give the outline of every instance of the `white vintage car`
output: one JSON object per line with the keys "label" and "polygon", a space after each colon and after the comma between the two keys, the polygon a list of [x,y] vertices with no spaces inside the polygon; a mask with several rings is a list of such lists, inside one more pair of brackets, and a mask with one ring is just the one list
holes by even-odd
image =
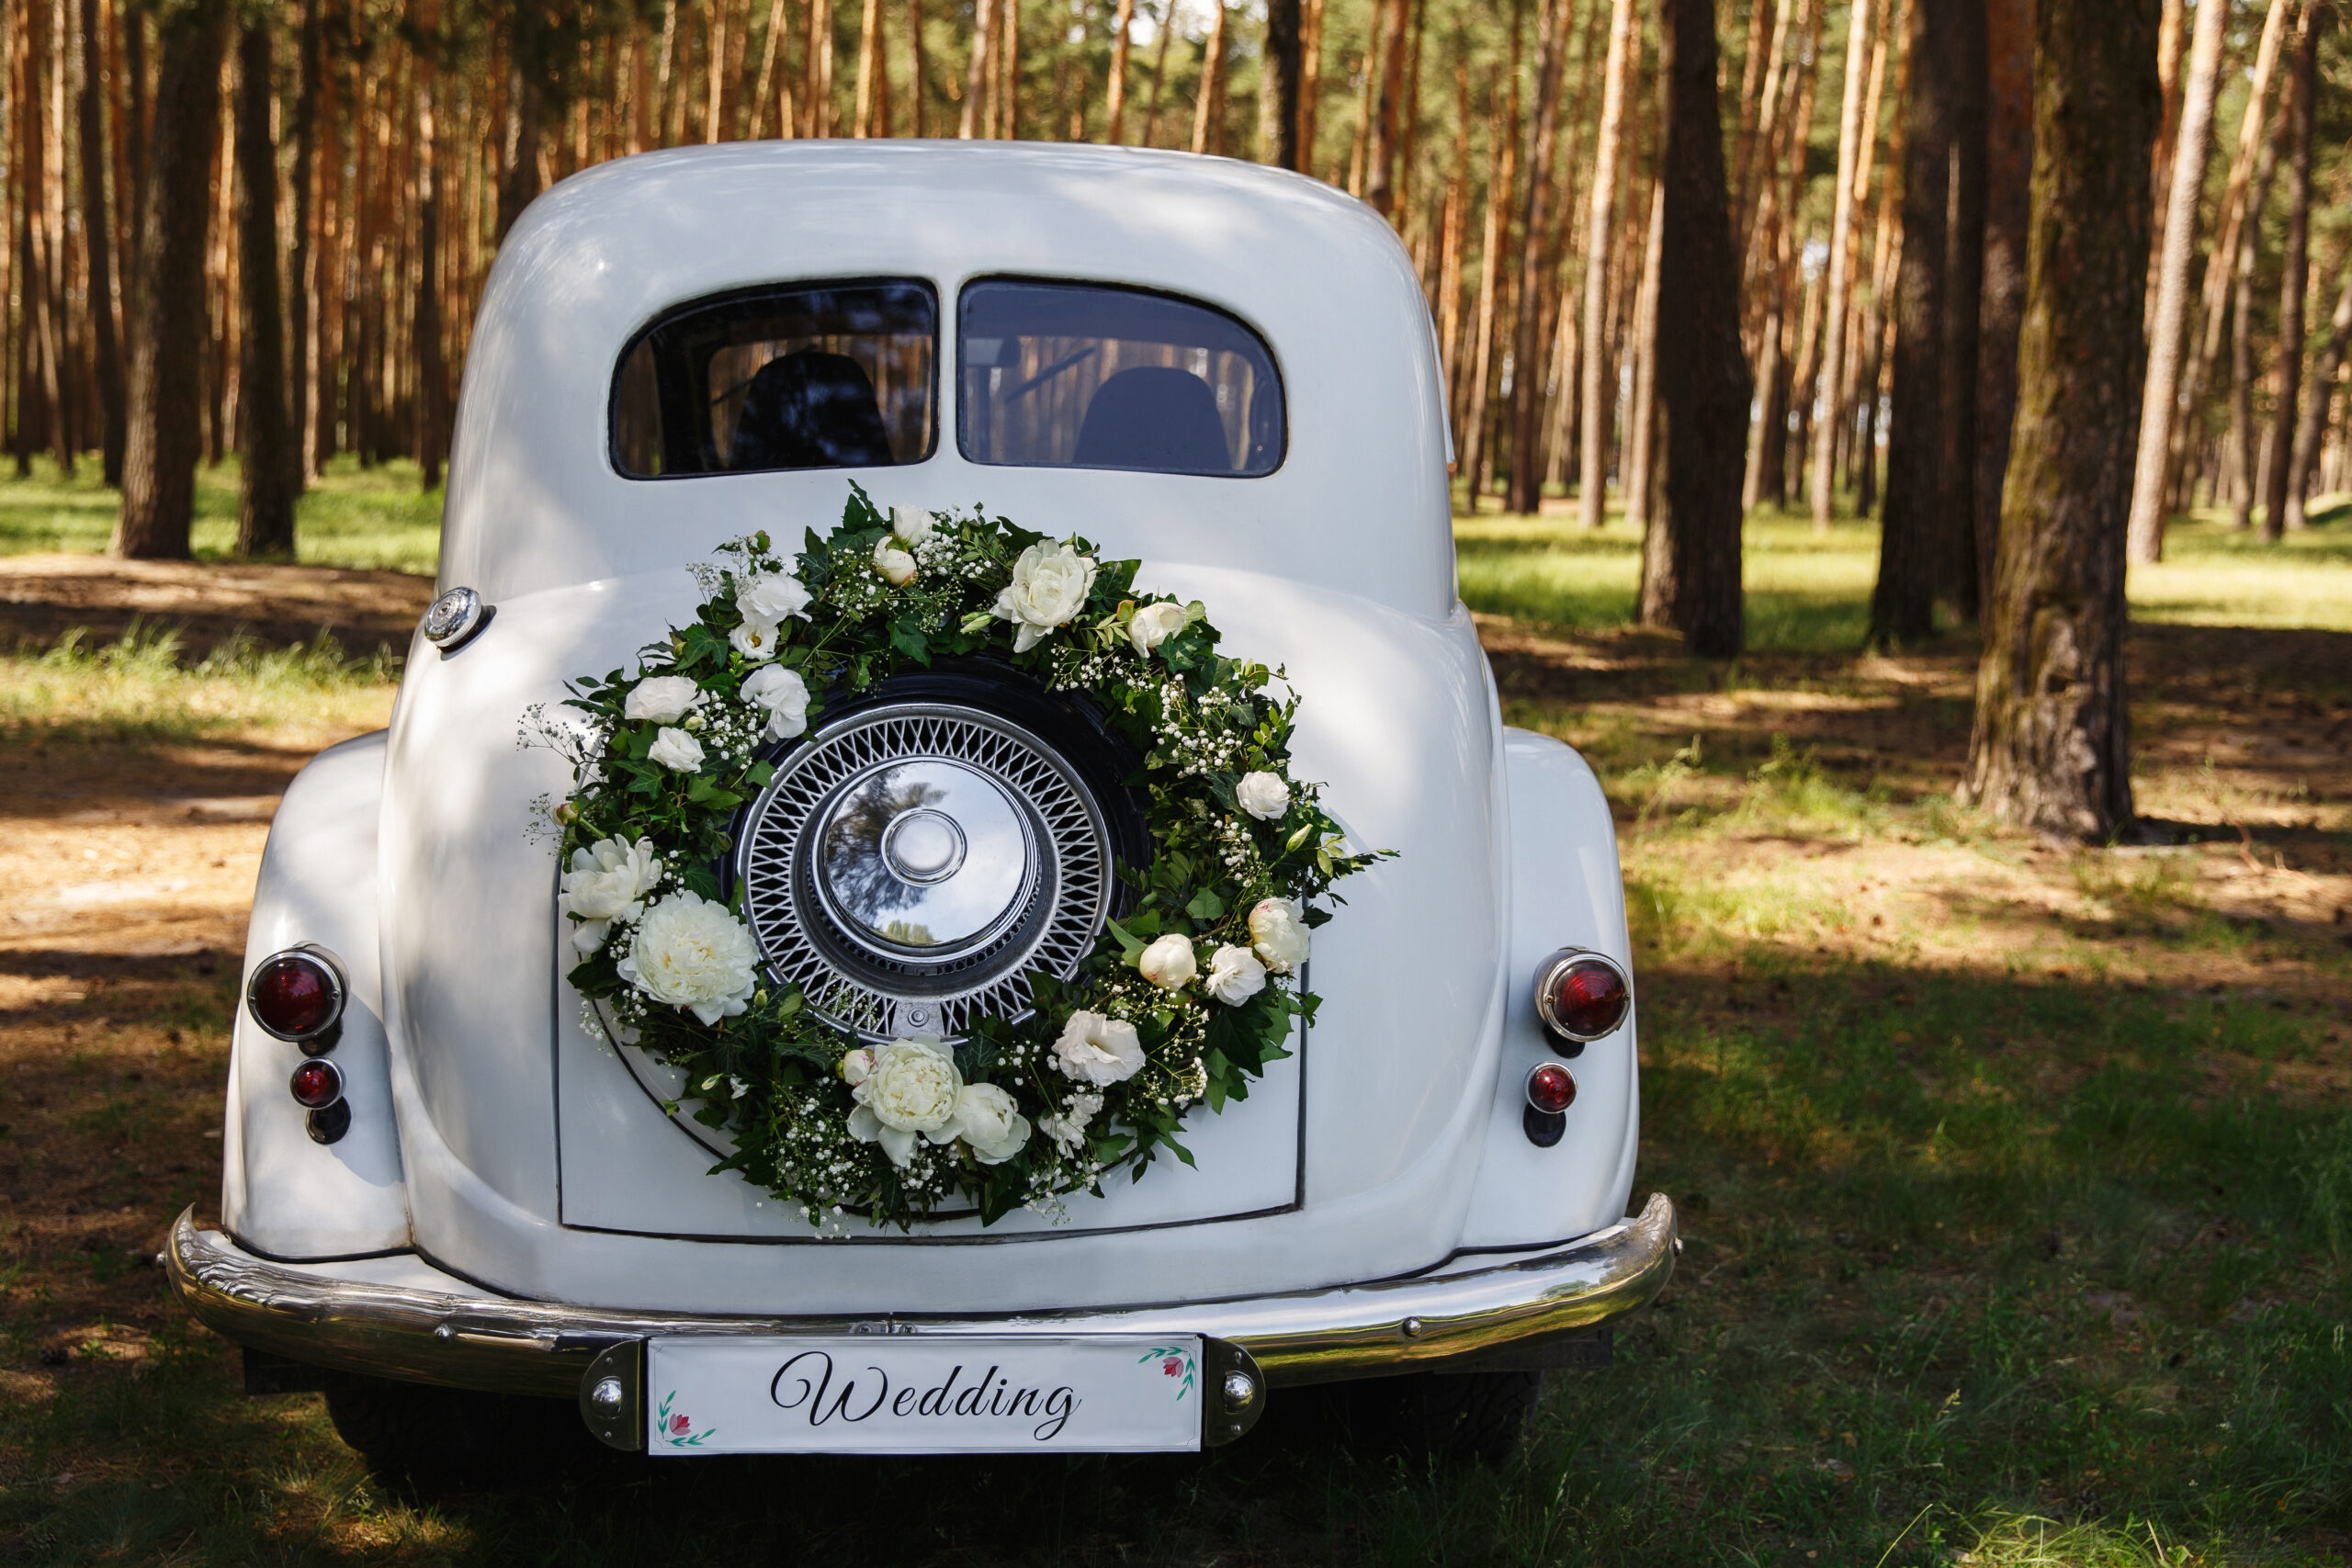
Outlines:
{"label": "white vintage car", "polygon": [[[1444,394],[1423,293],[1392,231],[1366,207],[1311,179],[1225,161],[1120,149],[865,142],[748,144],[647,154],[570,178],[532,206],[498,256],[468,358],[447,491],[438,602],[413,642],[390,728],[322,752],[286,793],[260,870],[228,1083],[220,1230],[179,1219],[166,1255],[172,1283],[198,1318],[243,1347],[253,1391],[322,1390],[346,1440],[378,1457],[415,1457],[481,1438],[455,1405],[488,1395],[574,1399],[589,1430],[614,1448],[651,1452],[1188,1450],[1233,1440],[1287,1386],[1378,1378],[1430,1442],[1487,1454],[1508,1450],[1547,1369],[1606,1359],[1609,1325],[1660,1291],[1679,1245],[1664,1195],[1629,1215],[1639,1108],[1627,929],[1609,806],[1573,750],[1501,723],[1494,682],[1453,577]],[[1135,586],[1207,604],[1236,647],[1285,672],[1304,699],[1291,758],[1356,844],[1395,852],[1350,880],[1311,950],[1319,1010],[1244,1100],[1187,1115],[1184,1162],[989,1222],[950,1204],[904,1228],[811,1214],[719,1163],[726,1136],[681,1111],[677,1071],[582,1013],[545,814],[571,784],[561,758],[516,744],[518,716],[693,615],[695,563],[730,537],[830,525],[854,479],[882,508],[987,508],[1140,560]],[[1074,871],[1140,854],[1076,703],[978,680],[877,687],[857,716],[819,722],[780,756],[932,769],[945,805],[860,863],[741,858],[764,973],[864,998],[836,1019],[846,1046],[1021,1010],[1023,970],[1076,963],[1118,916],[1112,883]],[[776,804],[782,773],[743,831],[818,831],[840,795]],[[862,898],[936,921],[914,953]],[[826,753],[854,716],[880,758]],[[904,709],[928,721],[884,733],[869,721]]]}

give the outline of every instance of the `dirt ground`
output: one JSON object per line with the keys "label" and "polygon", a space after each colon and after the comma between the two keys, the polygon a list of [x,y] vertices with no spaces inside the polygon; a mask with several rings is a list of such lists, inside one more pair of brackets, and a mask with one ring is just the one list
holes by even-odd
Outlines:
{"label": "dirt ground", "polygon": [[[1628,870],[1641,886],[1662,878],[1788,884],[1795,913],[1776,940],[1827,954],[1893,953],[1960,967],[2102,964],[2115,976],[2241,991],[2345,1019],[2342,950],[2352,947],[2352,635],[2162,627],[2137,629],[2131,639],[2139,802],[2179,846],[2089,870],[2081,852],[1976,828],[1951,834],[1757,831],[1679,840],[1662,828],[1679,804],[1732,786],[1773,758],[1775,736],[1841,786],[1898,809],[1952,786],[1965,756],[1973,661],[1961,647],[1898,660],[1749,659],[1730,678],[1638,633],[1563,638],[1498,622],[1482,625],[1510,717],[1575,739],[1612,780],[1698,738],[1703,767],[1652,818],[1622,789]],[[105,1361],[153,1356],[186,1330],[167,1312],[152,1261],[175,1214],[218,1201],[219,1097],[248,902],[276,799],[313,750],[339,737],[295,725],[161,748],[12,739],[0,784],[0,1292],[11,1292],[12,1343],[0,1346],[0,1399],[35,1400]],[[73,625],[114,636],[135,616],[185,625],[195,650],[240,628],[280,643],[331,626],[348,647],[402,646],[431,585],[399,574],[282,567],[134,566],[59,555],[0,562],[0,645],[49,641]],[[2267,940],[2185,950],[2164,922],[2192,906]],[[2352,1034],[2336,1028],[2332,1059],[2298,1066],[2314,1097],[2340,1097],[2352,1082]],[[1736,961],[1690,960],[1728,1010],[1783,1004],[1743,988]],[[2137,893],[2158,859],[2188,895]]]}

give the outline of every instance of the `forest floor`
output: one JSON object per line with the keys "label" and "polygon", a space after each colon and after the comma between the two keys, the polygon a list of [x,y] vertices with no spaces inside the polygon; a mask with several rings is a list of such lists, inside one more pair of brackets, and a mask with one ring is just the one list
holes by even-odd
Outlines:
{"label": "forest floor", "polygon": [[315,566],[115,569],[82,555],[105,526],[27,525],[1,482],[0,561],[0,1560],[30,1562],[616,1562],[664,1556],[926,1563],[2021,1563],[2344,1562],[2352,1543],[2352,525],[2335,522],[2292,543],[2291,569],[2185,530],[2177,593],[2139,576],[2131,654],[2136,796],[2169,847],[2091,851],[2007,833],[1951,802],[1967,743],[1973,654],[1963,635],[1901,659],[1854,656],[1867,531],[1767,522],[1755,532],[1759,650],[1731,666],[1690,660],[1593,595],[1631,589],[1631,530],[1577,536],[1562,519],[1463,521],[1463,572],[1511,721],[1563,736],[1594,761],[1616,809],[1637,946],[1645,1096],[1639,1193],[1664,1189],[1681,1204],[1688,1248],[1666,1296],[1618,1336],[1614,1367],[1555,1378],[1523,1457],[1500,1471],[1421,1469],[1348,1441],[1340,1406],[1286,1393],[1249,1441],[1204,1457],[647,1464],[577,1446],[466,1475],[373,1473],[335,1440],[317,1395],[243,1398],[235,1352],[174,1306],[152,1261],[174,1214],[217,1202],[220,1091],[253,875],[278,794],[320,745],[380,725],[426,580],[379,570],[414,527],[387,480],[384,523],[353,513],[360,552]]}

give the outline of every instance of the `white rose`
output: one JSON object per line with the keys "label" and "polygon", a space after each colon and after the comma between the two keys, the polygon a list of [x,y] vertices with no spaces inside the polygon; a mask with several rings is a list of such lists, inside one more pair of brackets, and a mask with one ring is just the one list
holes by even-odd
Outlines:
{"label": "white rose", "polygon": [[1127,1021],[1110,1019],[1103,1014],[1081,1010],[1072,1013],[1054,1046],[1056,1064],[1066,1076],[1100,1087],[1124,1081],[1141,1069],[1145,1058],[1136,1029]]}
{"label": "white rose", "polygon": [[780,640],[780,630],[775,623],[746,619],[729,634],[729,644],[748,660],[755,662],[764,660],[774,656]]}
{"label": "white rose", "polygon": [[1096,561],[1059,542],[1046,541],[1028,547],[1016,560],[1012,581],[1001,592],[993,610],[996,616],[1017,624],[1015,651],[1026,651],[1052,629],[1069,623],[1082,609],[1096,577]]}
{"label": "white rose", "polygon": [[958,1135],[956,1114],[964,1086],[948,1048],[936,1036],[920,1035],[892,1042],[871,1050],[870,1064],[852,1090],[856,1104],[847,1122],[847,1131],[863,1142],[880,1143],[895,1166],[905,1167],[913,1154],[918,1134],[936,1145],[950,1143]]}
{"label": "white rose", "polygon": [[899,506],[892,509],[892,532],[910,547],[920,547],[931,539],[937,525],[933,513],[924,509]]}
{"label": "white rose", "polygon": [[1172,933],[1159,938],[1145,948],[1137,960],[1137,968],[1146,979],[1164,989],[1176,990],[1191,981],[1199,973],[1192,940],[1185,936]]}
{"label": "white rose", "polygon": [[1042,1119],[1039,1125],[1066,1155],[1075,1153],[1084,1145],[1086,1128],[1104,1104],[1104,1098],[1098,1094],[1080,1092],[1070,1095],[1065,1112]]}
{"label": "white rose", "polygon": [[797,671],[775,665],[765,665],[748,675],[740,689],[741,698],[768,710],[767,733],[777,739],[795,738],[806,731],[809,694],[803,679]]}
{"label": "white rose", "polygon": [[958,1098],[954,1122],[978,1164],[998,1165],[1016,1156],[1028,1141],[1032,1128],[1027,1119],[1019,1113],[1017,1100],[1004,1089],[988,1083],[967,1086]]}
{"label": "white rose", "polygon": [[795,577],[778,572],[750,577],[739,581],[734,604],[744,619],[779,625],[788,617],[804,617],[811,597],[805,586]]}
{"label": "white rose", "polygon": [[917,568],[914,557],[904,550],[894,547],[891,537],[886,536],[876,544],[873,556],[873,563],[879,573],[894,586],[903,586],[916,577]]}
{"label": "white rose", "polygon": [[1187,611],[1183,605],[1163,602],[1144,606],[1136,612],[1128,626],[1128,635],[1137,652],[1146,655],[1184,626],[1187,620]]}
{"label": "white rose", "polygon": [[1303,921],[1303,908],[1295,899],[1270,898],[1261,901],[1251,909],[1248,924],[1257,953],[1272,973],[1288,974],[1306,961],[1309,950],[1309,932]]}
{"label": "white rose", "polygon": [[648,720],[660,724],[673,724],[699,703],[702,694],[695,682],[684,676],[662,676],[645,679],[631,690],[625,703],[625,717],[630,720]]}
{"label": "white rose", "polygon": [[613,920],[635,920],[644,912],[644,899],[652,892],[663,867],[650,839],[639,839],[633,846],[610,837],[573,852],[571,867],[561,878],[562,910],[584,922],[573,931],[573,944],[583,956],[602,948]]}
{"label": "white rose", "polygon": [[1245,811],[1263,820],[1278,820],[1288,809],[1292,798],[1290,785],[1276,773],[1261,771],[1246,774],[1236,787],[1237,801]]}
{"label": "white rose", "polygon": [[1267,969],[1251,948],[1236,945],[1221,945],[1215,953],[1204,987],[1212,997],[1228,1005],[1238,1006],[1258,994],[1266,985]]}
{"label": "white rose", "polygon": [[690,891],[680,891],[650,906],[639,921],[629,950],[616,965],[622,978],[656,1002],[689,1009],[706,1026],[744,1011],[756,986],[757,949],[746,929],[723,904],[704,899]]}
{"label": "white rose", "polygon": [[649,759],[676,771],[689,773],[699,770],[705,760],[703,749],[698,741],[683,728],[662,728],[648,752]]}

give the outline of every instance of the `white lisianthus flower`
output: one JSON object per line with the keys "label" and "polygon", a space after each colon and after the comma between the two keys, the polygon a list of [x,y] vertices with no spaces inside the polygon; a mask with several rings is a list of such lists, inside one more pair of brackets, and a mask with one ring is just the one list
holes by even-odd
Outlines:
{"label": "white lisianthus flower", "polygon": [[1214,955],[1204,986],[1210,995],[1227,1005],[1239,1006],[1265,988],[1268,970],[1254,951],[1247,946],[1221,945]]}
{"label": "white lisianthus flower", "polygon": [[735,606],[743,618],[779,626],[784,620],[797,616],[804,618],[812,596],[797,578],[784,573],[766,573],[740,580],[735,595]]}
{"label": "white lisianthus flower", "polygon": [[698,704],[702,696],[695,681],[684,676],[660,676],[643,680],[630,691],[625,702],[624,716],[632,721],[650,721],[664,725],[675,723]]}
{"label": "white lisianthus flower", "polygon": [[916,1035],[872,1049],[868,1065],[852,1090],[856,1104],[848,1120],[847,1130],[862,1142],[880,1143],[895,1166],[904,1167],[912,1156],[918,1134],[937,1145],[951,1143],[959,1134],[956,1112],[965,1086],[947,1046],[935,1035]]}
{"label": "white lisianthus flower", "polygon": [[1256,951],[1272,973],[1289,974],[1307,960],[1309,950],[1309,932],[1303,920],[1303,908],[1297,900],[1277,897],[1261,900],[1250,913],[1248,924]]}
{"label": "white lisianthus flower", "polygon": [[651,905],[639,921],[629,950],[616,965],[622,978],[656,1002],[687,1009],[707,1026],[745,1011],[755,988],[758,951],[749,932],[725,906],[682,890]]}
{"label": "white lisianthus flower", "polygon": [[673,728],[662,728],[648,752],[649,759],[676,771],[686,773],[698,771],[706,759],[702,745],[687,730]]}
{"label": "white lisianthus flower", "polygon": [[1276,820],[1283,817],[1290,806],[1292,794],[1289,784],[1279,775],[1270,772],[1259,771],[1246,774],[1236,787],[1237,803],[1246,811],[1261,820]]}
{"label": "white lisianthus flower", "polygon": [[934,514],[924,509],[898,506],[892,509],[892,533],[910,547],[919,547],[930,541],[935,530],[936,521]]}
{"label": "white lisianthus flower", "polygon": [[614,920],[634,920],[644,913],[644,902],[660,880],[663,868],[650,840],[641,838],[633,845],[609,837],[573,852],[571,866],[560,881],[563,911],[583,921],[573,932],[573,945],[583,957],[602,948]]}
{"label": "white lisianthus flower", "polygon": [[729,644],[749,660],[756,662],[772,658],[780,643],[780,629],[776,623],[746,619],[729,634]]}
{"label": "white lisianthus flower", "polygon": [[1134,1076],[1144,1065],[1144,1054],[1134,1024],[1089,1010],[1073,1011],[1054,1046],[1056,1066],[1067,1076],[1098,1087],[1117,1083]]}
{"label": "white lisianthus flower", "polygon": [[751,672],[739,690],[741,698],[768,711],[768,734],[776,739],[790,739],[805,732],[809,694],[803,678],[795,671],[770,664]]}
{"label": "white lisianthus flower", "polygon": [[1188,983],[1199,973],[1192,939],[1180,934],[1171,933],[1160,937],[1147,946],[1137,959],[1137,968],[1146,979],[1164,989],[1175,991]]}
{"label": "white lisianthus flower", "polygon": [[895,547],[892,536],[887,536],[877,542],[873,556],[873,563],[879,573],[894,586],[904,586],[917,575],[917,566],[913,555]]}
{"label": "white lisianthus flower", "polygon": [[1028,547],[1015,561],[1012,581],[1001,591],[993,611],[996,617],[1016,624],[1015,652],[1026,651],[1049,632],[1073,619],[1083,607],[1092,587],[1096,573],[1095,558],[1080,554],[1063,542],[1046,541]]}
{"label": "white lisianthus flower", "polygon": [[1147,655],[1183,626],[1188,619],[1186,608],[1177,604],[1163,602],[1143,606],[1135,613],[1128,625],[1128,636],[1137,653]]}
{"label": "white lisianthus flower", "polygon": [[999,1165],[1017,1155],[1031,1136],[1031,1123],[1019,1112],[1017,1100],[1011,1093],[993,1084],[977,1084],[965,1087],[958,1097],[955,1121],[963,1139],[978,1164]]}
{"label": "white lisianthus flower", "polygon": [[1066,1111],[1041,1120],[1039,1125],[1065,1155],[1075,1153],[1084,1145],[1086,1129],[1104,1103],[1104,1098],[1098,1094],[1080,1092],[1071,1096]]}

